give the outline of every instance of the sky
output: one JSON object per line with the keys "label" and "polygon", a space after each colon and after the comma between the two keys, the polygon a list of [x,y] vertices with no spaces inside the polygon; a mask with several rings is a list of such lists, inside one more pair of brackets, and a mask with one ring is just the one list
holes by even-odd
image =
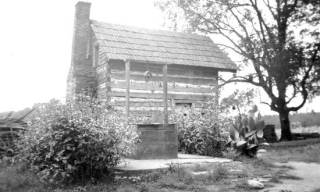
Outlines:
{"label": "sky", "polygon": [[[0,111],[17,110],[32,106],[35,103],[48,101],[52,98],[64,99],[66,88],[66,80],[71,60],[71,53],[74,15],[74,6],[78,0],[1,0],[0,13],[0,23],[2,26],[0,32]],[[161,28],[162,20],[161,12],[157,9],[153,7],[153,0],[92,0],[91,15],[92,19],[113,23],[123,24],[151,28]]]}
{"label": "sky", "polygon": [[[33,103],[46,102],[53,98],[64,100],[66,92],[66,81],[71,59],[71,53],[74,15],[74,6],[78,0],[1,0],[0,13],[0,22],[1,26],[0,35],[0,112],[14,110],[19,110],[28,107],[32,107]],[[162,14],[153,4],[153,0],[91,0],[91,19],[112,23],[157,29],[162,29],[163,18]],[[305,111],[310,110],[307,105]],[[320,99],[316,102],[320,103]]]}

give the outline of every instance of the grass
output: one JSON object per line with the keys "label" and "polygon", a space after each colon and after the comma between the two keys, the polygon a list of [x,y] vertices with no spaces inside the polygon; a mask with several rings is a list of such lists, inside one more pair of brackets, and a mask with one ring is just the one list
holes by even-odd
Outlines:
{"label": "grass", "polygon": [[[204,165],[198,164],[191,167],[186,167],[179,165],[175,165],[171,167],[169,171],[160,175],[159,178],[152,183],[150,182],[144,184],[154,190],[161,190],[165,189],[168,191],[174,191],[178,190],[183,191],[207,191],[205,187],[207,185],[217,184],[224,179],[228,177],[228,171],[226,167],[220,164],[215,165],[209,164],[211,165]],[[202,172],[206,170],[206,174],[195,175],[192,173],[198,172]]]}
{"label": "grass", "polygon": [[[171,165],[170,169],[162,171],[156,171],[140,175],[138,182],[133,182],[127,176],[126,180],[117,179],[119,180],[113,184],[113,186],[101,183],[97,185],[87,185],[82,188],[64,189],[60,189],[57,191],[62,192],[86,191],[90,192],[97,191],[127,192],[125,191],[136,192],[171,192],[194,191],[198,192],[219,191],[249,191],[245,181],[249,178],[269,174],[273,174],[272,168],[269,164],[265,163],[260,160],[246,159],[241,159],[246,162],[241,163],[238,161],[229,163],[217,164],[197,164],[194,166]],[[206,174],[194,175],[195,172],[203,172],[206,171]]]}
{"label": "grass", "polygon": [[[259,160],[247,160],[243,159],[243,164],[238,161],[228,163],[218,164],[199,164],[189,167],[178,165],[172,165],[170,169],[166,170],[151,172],[147,174],[143,174],[138,176],[139,179],[133,180],[130,176],[116,179],[113,183],[105,183],[101,182],[97,184],[89,184],[84,186],[52,187],[43,185],[38,178],[32,173],[15,166],[4,168],[3,166],[0,172],[0,181],[5,182],[5,188],[0,189],[0,191],[20,191],[45,192],[49,191],[58,192],[175,192],[190,191],[203,192],[214,191],[211,189],[219,189],[219,191],[249,191],[245,185],[245,181],[250,178],[275,173],[270,165]],[[206,174],[194,175],[193,173],[201,172],[206,171]]]}
{"label": "grass", "polygon": [[[298,125],[303,127],[320,126],[320,113],[299,113],[295,114],[290,114],[290,119],[291,125]],[[273,124],[277,126],[275,127],[280,127],[279,116],[277,115],[267,115],[262,117],[266,122],[268,124]]]}
{"label": "grass", "polygon": [[315,144],[313,145],[304,146],[298,147],[294,147],[275,149],[269,149],[267,154],[269,155],[263,157],[264,160],[271,162],[284,162],[293,161],[314,162],[320,162],[320,144]]}
{"label": "grass", "polygon": [[43,191],[43,185],[40,181],[38,177],[30,171],[26,170],[23,164],[21,164],[11,165],[5,162],[1,162],[3,163],[0,163],[0,191],[15,192],[24,191],[32,191],[36,192],[39,191]]}
{"label": "grass", "polygon": [[[197,164],[193,166],[171,165],[169,169],[165,170],[160,170],[144,174],[126,177],[122,176],[117,177],[113,183],[101,182],[97,184],[90,184],[83,186],[53,187],[47,186],[41,183],[38,177],[28,170],[21,164],[11,165],[4,162],[0,163],[0,192],[5,191],[11,192],[12,191],[23,192],[21,191],[44,192],[50,191],[57,192],[171,192],[194,191],[200,192],[215,191],[253,191],[247,185],[246,181],[251,178],[258,178],[267,176],[271,179],[270,184],[281,183],[281,179],[301,179],[295,176],[285,174],[291,167],[275,166],[272,162],[285,162],[289,160],[293,161],[316,162],[320,162],[320,144],[301,147],[274,149],[269,149],[266,156],[263,156],[263,159],[254,159],[242,157],[230,163],[202,164]],[[207,173],[196,175],[193,173],[206,172]]]}
{"label": "grass", "polygon": [[[315,125],[313,126],[309,126],[305,127],[299,126],[291,126],[291,129],[292,133],[319,133],[320,135],[320,125],[318,126],[319,125]],[[281,136],[281,130],[280,126],[275,125],[277,126],[276,127],[275,131],[278,138],[278,140]]]}
{"label": "grass", "polygon": [[[137,176],[133,180],[130,176],[116,179],[114,183],[105,183],[101,182],[95,185],[91,184],[83,186],[75,186],[52,188],[48,186],[44,186],[36,176],[30,172],[18,166],[2,166],[0,170],[1,191],[26,191],[45,192],[49,191],[58,192],[171,192],[194,191],[200,192],[215,191],[212,189],[219,189],[219,191],[254,191],[248,187],[246,181],[250,178],[262,177],[266,175],[270,175],[272,183],[280,183],[282,178],[289,179],[300,179],[293,176],[284,174],[283,170],[290,169],[287,167],[277,167],[264,160],[243,158],[230,163],[214,164],[196,164],[195,166],[187,167],[179,165],[173,165],[167,170],[160,170]],[[207,174],[193,175],[198,172],[205,172]],[[292,151],[286,154],[289,155],[297,151]],[[279,153],[273,150],[272,154]],[[311,147],[314,150],[318,147]],[[306,152],[305,148],[302,152]]]}
{"label": "grass", "polygon": [[[0,191],[26,191],[45,192],[49,191],[58,192],[127,192],[171,192],[188,191],[207,192],[209,187],[220,186],[222,190],[234,186],[233,182],[235,181],[235,174],[229,171],[233,167],[238,167],[239,162],[234,163],[218,164],[199,164],[191,167],[187,167],[179,165],[173,165],[169,170],[156,171],[141,175],[137,181],[133,181],[130,177],[125,177],[126,179],[117,178],[115,182],[107,184],[102,182],[94,185],[90,184],[83,186],[72,186],[56,188],[52,188],[49,186],[44,186],[36,175],[26,170],[20,170],[20,167],[12,166],[7,167],[3,166],[0,170],[0,181],[2,182],[1,186],[4,186]],[[236,177],[236,179],[240,178],[240,180],[248,177],[247,173],[243,173],[241,172],[247,168],[242,166],[240,177]],[[195,175],[192,173],[206,170],[207,174]]]}

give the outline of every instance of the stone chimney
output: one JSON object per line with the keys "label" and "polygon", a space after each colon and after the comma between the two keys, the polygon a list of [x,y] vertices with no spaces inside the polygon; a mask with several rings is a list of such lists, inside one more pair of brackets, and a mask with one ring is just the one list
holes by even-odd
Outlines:
{"label": "stone chimney", "polygon": [[72,56],[71,65],[68,77],[67,86],[67,100],[74,97],[76,94],[83,93],[93,95],[93,91],[95,88],[95,77],[94,70],[92,66],[91,48],[91,40],[90,17],[90,11],[91,3],[79,1],[75,6],[74,29],[73,33]]}

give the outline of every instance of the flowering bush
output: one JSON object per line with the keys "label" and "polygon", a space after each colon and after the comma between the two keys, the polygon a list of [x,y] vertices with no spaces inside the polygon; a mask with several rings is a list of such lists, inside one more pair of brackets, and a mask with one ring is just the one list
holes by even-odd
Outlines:
{"label": "flowering bush", "polygon": [[37,106],[35,112],[29,122],[29,128],[25,133],[22,138],[20,159],[26,159],[31,168],[37,172],[44,180],[52,182],[73,182],[91,179],[99,179],[107,173],[110,173],[110,169],[117,165],[122,155],[128,155],[133,149],[134,144],[138,137],[135,131],[134,127],[127,127],[122,118],[123,116],[116,111],[112,110],[106,103],[96,101],[86,97],[79,97],[76,102],[70,102],[66,104],[62,104],[58,101],[54,100],[47,104],[42,104]]}
{"label": "flowering bush", "polygon": [[172,116],[170,118],[171,121],[176,123],[178,134],[179,150],[185,153],[194,154],[214,156],[222,156],[222,152],[225,148],[225,144],[227,143],[228,139],[228,121],[225,121],[218,116],[218,108],[214,100],[207,102],[201,110],[191,107],[189,111],[185,111],[185,113],[176,113]]}

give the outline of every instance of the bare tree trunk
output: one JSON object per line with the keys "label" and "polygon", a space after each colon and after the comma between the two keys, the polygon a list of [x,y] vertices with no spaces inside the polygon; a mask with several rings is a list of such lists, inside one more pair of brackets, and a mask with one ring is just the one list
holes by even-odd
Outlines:
{"label": "bare tree trunk", "polygon": [[281,141],[288,141],[292,140],[292,138],[290,126],[289,115],[289,111],[285,111],[285,110],[283,111],[279,111],[279,115],[281,128]]}

